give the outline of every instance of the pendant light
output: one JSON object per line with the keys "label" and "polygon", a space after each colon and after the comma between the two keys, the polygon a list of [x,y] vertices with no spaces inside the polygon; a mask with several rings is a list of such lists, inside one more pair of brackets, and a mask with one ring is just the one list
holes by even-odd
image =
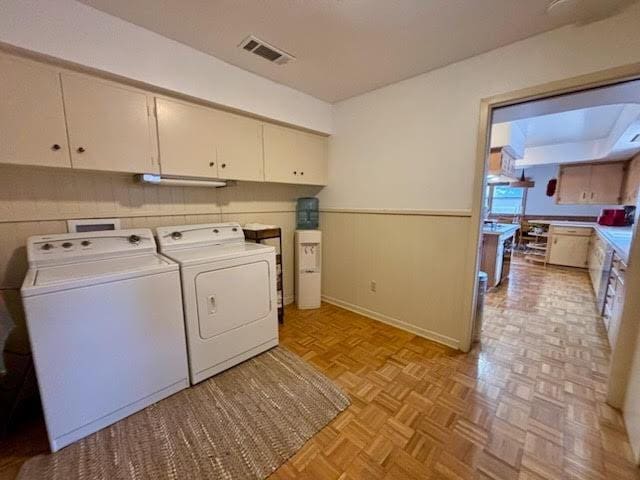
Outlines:
{"label": "pendant light", "polygon": [[532,188],[535,186],[535,182],[527,179],[525,176],[525,172],[523,168],[521,174],[519,181],[511,182],[510,181],[509,186],[515,188]]}

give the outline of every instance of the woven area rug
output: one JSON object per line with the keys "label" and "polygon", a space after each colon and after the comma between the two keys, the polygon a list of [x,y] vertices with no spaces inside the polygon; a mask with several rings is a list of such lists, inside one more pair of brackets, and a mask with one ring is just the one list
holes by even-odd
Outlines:
{"label": "woven area rug", "polygon": [[18,475],[19,480],[64,479],[92,480],[100,479],[263,479],[291,456],[310,438],[350,404],[349,399],[334,383],[294,354],[277,347],[217,376],[176,394],[53,454],[35,457],[26,462]]}

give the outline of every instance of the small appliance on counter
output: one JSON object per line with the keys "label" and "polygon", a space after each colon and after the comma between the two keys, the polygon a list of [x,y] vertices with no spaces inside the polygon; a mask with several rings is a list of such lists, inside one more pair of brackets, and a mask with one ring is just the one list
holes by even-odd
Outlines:
{"label": "small appliance on counter", "polygon": [[631,224],[633,221],[633,214],[628,211],[624,208],[620,208],[616,209],[603,209],[600,215],[597,220],[597,224],[605,226],[625,226]]}

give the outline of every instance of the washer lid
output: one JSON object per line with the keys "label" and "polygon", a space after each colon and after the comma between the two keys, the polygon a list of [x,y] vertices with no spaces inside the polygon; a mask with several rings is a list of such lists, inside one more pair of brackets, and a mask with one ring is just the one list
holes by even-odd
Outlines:
{"label": "washer lid", "polygon": [[164,252],[164,255],[176,261],[182,265],[190,265],[241,257],[275,252],[275,247],[261,244],[240,242],[232,244],[211,245],[200,247]]}
{"label": "washer lid", "polygon": [[23,296],[45,293],[63,289],[76,288],[142,276],[174,270],[178,268],[176,264],[157,254],[148,254],[123,258],[114,258],[40,267],[30,269],[26,276],[21,290]]}

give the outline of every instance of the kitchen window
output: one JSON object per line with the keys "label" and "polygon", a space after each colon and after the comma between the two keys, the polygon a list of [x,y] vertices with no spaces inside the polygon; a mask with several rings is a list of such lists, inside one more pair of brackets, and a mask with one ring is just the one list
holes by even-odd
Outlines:
{"label": "kitchen window", "polygon": [[487,203],[486,207],[489,214],[498,215],[523,215],[526,202],[526,188],[511,187],[504,185],[487,185],[487,193],[486,197]]}

